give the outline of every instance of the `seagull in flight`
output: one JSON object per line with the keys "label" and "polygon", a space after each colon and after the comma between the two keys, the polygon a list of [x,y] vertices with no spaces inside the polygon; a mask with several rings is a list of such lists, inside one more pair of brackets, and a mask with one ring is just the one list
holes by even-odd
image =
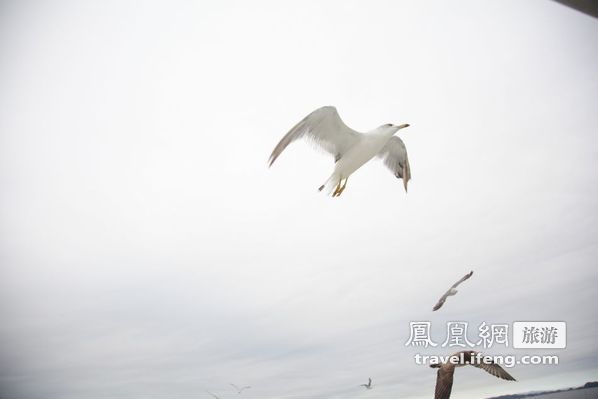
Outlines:
{"label": "seagull in flight", "polygon": [[320,192],[327,187],[327,191],[334,197],[340,196],[345,189],[350,175],[370,160],[376,156],[382,159],[386,167],[398,178],[402,179],[405,191],[407,191],[407,184],[411,177],[410,168],[406,148],[402,140],[394,134],[406,127],[410,124],[395,125],[391,124],[384,124],[366,133],[360,133],[348,127],[341,119],[335,107],[331,106],[324,106],[313,111],[293,127],[281,140],[274,149],[269,159],[270,167],[289,144],[304,137],[315,143],[320,148],[334,156],[335,166],[333,172],[323,185],[319,187]]}
{"label": "seagull in flight", "polygon": [[362,386],[369,390],[373,388],[372,383],[372,381],[370,377],[368,383],[369,384],[363,384],[359,385]]}
{"label": "seagull in flight", "polygon": [[234,387],[238,394],[240,394],[246,389],[248,389],[252,387],[250,386],[244,386],[240,388],[234,384],[231,383],[230,385],[233,387]]}
{"label": "seagull in flight", "polygon": [[206,390],[206,392],[214,398],[216,399],[220,399],[219,397],[211,392]]}
{"label": "seagull in flight", "polygon": [[438,301],[433,308],[433,312],[441,308],[445,302],[448,297],[448,296],[452,296],[456,295],[458,291],[457,291],[456,287],[466,280],[470,278],[472,276],[473,272],[472,270],[471,272],[467,274],[454,284],[451,287]]}
{"label": "seagull in flight", "polygon": [[430,367],[438,369],[435,390],[435,399],[450,399],[453,382],[453,378],[455,367],[461,367],[467,365],[471,365],[475,367],[480,368],[494,376],[506,380],[517,381],[499,365],[494,363],[490,357],[483,357],[481,353],[474,351],[461,351],[450,356],[451,360],[445,363],[435,364],[431,364]]}

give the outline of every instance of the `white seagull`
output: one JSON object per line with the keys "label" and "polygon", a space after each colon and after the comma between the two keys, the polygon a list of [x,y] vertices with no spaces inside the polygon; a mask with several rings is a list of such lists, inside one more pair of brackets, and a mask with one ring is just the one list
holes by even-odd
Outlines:
{"label": "white seagull", "polygon": [[368,383],[369,384],[363,384],[359,385],[362,386],[369,390],[373,388],[372,383],[372,381],[370,377]]}
{"label": "white seagull", "polygon": [[237,393],[240,394],[246,389],[248,389],[252,387],[250,386],[245,386],[240,388],[234,384],[231,383],[230,385],[235,388],[236,391],[237,389]]}
{"label": "white seagull", "polygon": [[438,301],[433,308],[433,311],[440,309],[445,302],[448,297],[448,296],[452,296],[457,294],[458,291],[457,291],[456,287],[460,285],[463,282],[471,277],[473,273],[473,271],[469,271],[471,272],[467,274],[454,284],[451,287]]}
{"label": "white seagull", "polygon": [[411,177],[410,168],[405,145],[401,139],[394,135],[398,130],[408,127],[408,124],[397,125],[386,124],[366,133],[360,133],[348,127],[341,119],[335,107],[331,106],[325,106],[315,110],[293,127],[281,140],[274,149],[269,160],[270,167],[289,144],[300,138],[305,137],[311,140],[320,148],[334,156],[335,166],[333,173],[319,189],[321,192],[326,186],[333,197],[340,196],[346,187],[349,176],[375,156],[382,158],[384,163],[397,178],[402,178],[405,191],[407,191],[407,184]]}

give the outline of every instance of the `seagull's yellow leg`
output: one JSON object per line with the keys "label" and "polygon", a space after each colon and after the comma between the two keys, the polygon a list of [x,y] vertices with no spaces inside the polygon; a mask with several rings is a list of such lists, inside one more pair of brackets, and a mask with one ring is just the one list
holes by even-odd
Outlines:
{"label": "seagull's yellow leg", "polygon": [[341,187],[341,185],[342,179],[340,179],[332,195],[334,197],[338,196],[339,191]]}
{"label": "seagull's yellow leg", "polygon": [[346,178],[344,183],[338,192],[337,196],[340,196],[345,189],[348,181],[348,178]]}

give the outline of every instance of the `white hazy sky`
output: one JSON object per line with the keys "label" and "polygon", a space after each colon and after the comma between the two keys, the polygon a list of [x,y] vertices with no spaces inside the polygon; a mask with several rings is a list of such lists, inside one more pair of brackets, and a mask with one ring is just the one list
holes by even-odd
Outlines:
{"label": "white hazy sky", "polygon": [[[0,6],[0,392],[2,399],[207,398],[206,389],[224,398],[236,396],[228,384],[252,385],[243,398],[432,398],[436,372],[413,362],[414,349],[405,346],[411,321],[428,320],[441,335],[447,320],[467,320],[471,325],[528,320],[562,320],[568,323],[568,348],[560,352],[559,366],[517,366],[509,370],[519,382],[501,381],[472,368],[458,370],[453,393],[464,399],[582,384],[598,376],[596,303],[598,275],[598,131],[598,20],[548,0],[504,1],[194,1],[4,1]],[[271,149],[285,132],[314,108],[334,104],[348,125],[364,132],[384,123],[411,123],[401,134],[409,151],[413,177],[409,192],[377,161],[356,172],[340,199],[327,198],[316,190],[332,170],[332,160],[300,142],[288,148],[271,170],[265,166]],[[472,268],[476,273],[439,313],[430,308],[449,285]],[[357,386],[372,378],[377,388],[368,392]],[[428,352],[446,354],[450,348]]]}

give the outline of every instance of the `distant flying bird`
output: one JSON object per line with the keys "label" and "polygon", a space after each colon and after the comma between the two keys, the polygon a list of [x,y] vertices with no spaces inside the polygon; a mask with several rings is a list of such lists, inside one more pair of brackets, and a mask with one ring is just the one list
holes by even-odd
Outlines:
{"label": "distant flying bird", "polygon": [[370,377],[368,383],[369,384],[363,384],[359,385],[362,386],[369,390],[373,388],[372,383],[372,381]]}
{"label": "distant flying bird", "polygon": [[220,399],[219,397],[211,392],[206,390],[206,392],[216,399]]}
{"label": "distant flying bird", "polygon": [[234,384],[231,383],[230,385],[233,387],[234,387],[238,394],[240,394],[246,389],[248,389],[252,387],[250,386],[245,386],[240,388]]}
{"label": "distant flying bird", "polygon": [[450,356],[455,358],[455,362],[451,362],[436,364],[431,364],[430,367],[438,369],[435,390],[435,399],[450,399],[453,382],[453,378],[455,367],[461,367],[467,365],[471,365],[482,369],[496,377],[507,380],[517,381],[500,366],[494,363],[491,358],[482,356],[481,353],[474,351],[461,351]]}
{"label": "distant flying bird", "polygon": [[340,196],[344,190],[350,175],[375,156],[382,158],[384,163],[397,178],[402,178],[405,191],[407,191],[407,184],[411,177],[410,168],[405,145],[402,140],[394,135],[398,130],[408,127],[408,124],[397,125],[385,124],[365,134],[356,131],[348,127],[341,119],[335,107],[331,106],[326,106],[315,110],[293,127],[281,140],[274,149],[269,160],[270,167],[287,146],[296,140],[304,137],[316,144],[320,148],[334,156],[335,166],[333,172],[323,185],[318,188],[321,192],[326,186],[333,197]]}
{"label": "distant flying bird", "polygon": [[456,287],[466,280],[468,279],[472,276],[473,272],[472,270],[471,272],[467,274],[462,278],[454,284],[452,286],[445,294],[441,297],[433,308],[433,311],[435,311],[442,307],[446,300],[448,296],[451,296],[456,295],[457,292]]}

